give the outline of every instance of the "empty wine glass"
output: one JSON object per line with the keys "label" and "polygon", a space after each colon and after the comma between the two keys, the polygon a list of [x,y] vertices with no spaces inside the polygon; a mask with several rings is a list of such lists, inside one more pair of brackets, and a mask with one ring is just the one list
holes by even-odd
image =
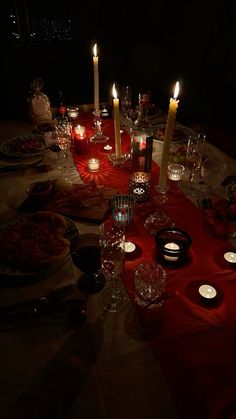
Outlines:
{"label": "empty wine glass", "polygon": [[102,292],[100,298],[101,307],[110,312],[116,312],[123,308],[127,301],[128,301],[125,289],[117,286],[117,280],[122,273],[123,269],[125,252],[125,236],[122,228],[118,226],[111,220],[107,220],[101,224],[99,231],[100,237],[99,241],[101,254],[101,271],[105,276],[108,281],[111,281],[111,285],[107,286]]}
{"label": "empty wine glass", "polygon": [[[121,102],[121,106],[122,116],[125,121],[126,119],[129,117],[129,113],[132,107],[132,91],[131,86],[122,86],[121,91],[121,96],[120,100]],[[124,120],[124,124],[125,122]]]}
{"label": "empty wine glass", "polygon": [[55,121],[55,132],[57,140],[57,143],[60,149],[60,151],[58,154],[58,168],[63,171],[63,173],[67,172],[69,168],[68,165],[68,155],[70,150],[71,144],[71,137],[72,127],[68,119],[66,118],[56,118]]}
{"label": "empty wine glass", "polygon": [[204,143],[205,143],[206,135],[202,133],[195,133],[197,134],[190,135],[188,139],[187,149],[186,154],[186,168],[189,170],[190,174],[190,183],[193,183],[194,179],[195,173],[200,169],[202,160]]}

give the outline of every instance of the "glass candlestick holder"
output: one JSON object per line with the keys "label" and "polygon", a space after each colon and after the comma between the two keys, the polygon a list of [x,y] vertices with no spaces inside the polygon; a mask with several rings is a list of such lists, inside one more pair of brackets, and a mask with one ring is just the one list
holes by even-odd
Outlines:
{"label": "glass candlestick holder", "polygon": [[99,111],[95,111],[93,112],[94,120],[95,133],[90,139],[91,144],[92,142],[98,144],[102,143],[107,143],[109,139],[109,137],[103,134],[102,127],[102,123],[101,112]]}

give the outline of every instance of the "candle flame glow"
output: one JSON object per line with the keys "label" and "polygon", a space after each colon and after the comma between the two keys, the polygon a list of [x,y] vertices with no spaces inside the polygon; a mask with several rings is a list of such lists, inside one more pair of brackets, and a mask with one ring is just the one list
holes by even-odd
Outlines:
{"label": "candle flame glow", "polygon": [[174,99],[178,99],[177,98],[179,94],[179,82],[177,81],[175,86],[174,95]]}
{"label": "candle flame glow", "polygon": [[115,84],[114,82],[112,89],[112,94],[114,99],[117,99],[117,90],[116,89]]}
{"label": "candle flame glow", "polygon": [[97,57],[97,45],[95,42],[93,50],[94,57]]}

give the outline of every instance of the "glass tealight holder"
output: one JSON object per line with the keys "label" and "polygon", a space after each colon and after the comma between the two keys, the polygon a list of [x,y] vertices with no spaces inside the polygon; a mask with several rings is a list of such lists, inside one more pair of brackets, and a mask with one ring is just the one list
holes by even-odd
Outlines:
{"label": "glass tealight holder", "polygon": [[171,228],[166,228],[159,231],[155,236],[155,240],[157,248],[157,257],[163,264],[175,266],[181,265],[187,262],[188,256],[188,250],[191,245],[192,241],[189,235],[185,232],[175,227]]}
{"label": "glass tealight holder", "polygon": [[87,160],[87,167],[89,172],[98,172],[100,168],[100,160],[97,158],[91,158]]}
{"label": "glass tealight holder", "polygon": [[68,107],[67,108],[67,114],[69,119],[74,119],[78,118],[79,114],[79,108],[76,106],[70,106]]}
{"label": "glass tealight holder", "polygon": [[175,164],[173,163],[168,165],[168,171],[167,169],[168,178],[173,181],[177,181],[177,182],[181,180],[185,171],[185,167],[181,164]]}
{"label": "glass tealight holder", "polygon": [[143,202],[148,200],[149,199],[151,184],[151,175],[150,173],[142,172],[135,172],[130,176],[129,183],[129,194],[135,195],[134,196],[136,201],[139,202]]}
{"label": "glass tealight holder", "polygon": [[133,218],[133,214],[135,205],[135,198],[133,195],[125,194],[117,194],[111,199],[112,215],[114,220],[116,224],[124,228],[129,224],[130,224]]}

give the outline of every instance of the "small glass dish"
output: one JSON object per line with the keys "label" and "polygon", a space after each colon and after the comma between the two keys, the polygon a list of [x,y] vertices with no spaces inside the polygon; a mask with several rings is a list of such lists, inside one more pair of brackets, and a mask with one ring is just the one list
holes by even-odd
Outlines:
{"label": "small glass dish", "polygon": [[36,203],[44,203],[49,200],[52,194],[52,183],[48,181],[39,181],[31,183],[27,188],[26,191],[29,197]]}

